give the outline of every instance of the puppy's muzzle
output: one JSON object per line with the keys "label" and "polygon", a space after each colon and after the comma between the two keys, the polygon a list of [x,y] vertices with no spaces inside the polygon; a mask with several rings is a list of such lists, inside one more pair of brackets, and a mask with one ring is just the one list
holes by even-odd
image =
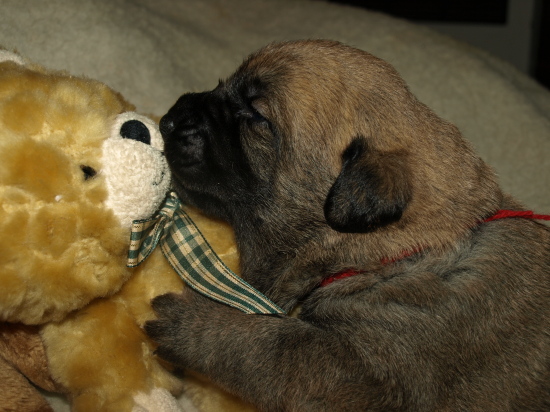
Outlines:
{"label": "puppy's muzzle", "polygon": [[189,94],[181,97],[176,104],[166,115],[161,118],[159,126],[160,131],[165,143],[165,150],[167,154],[177,154],[178,162],[178,166],[183,167],[193,166],[203,160],[206,135],[206,130],[204,130],[204,121],[197,109],[202,103],[202,94]]}

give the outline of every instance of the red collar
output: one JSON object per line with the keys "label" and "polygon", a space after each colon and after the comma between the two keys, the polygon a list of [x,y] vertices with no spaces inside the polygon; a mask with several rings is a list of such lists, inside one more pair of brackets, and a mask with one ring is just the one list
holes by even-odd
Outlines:
{"label": "red collar", "polygon": [[[550,215],[538,215],[531,211],[499,210],[493,215],[483,220],[482,223],[486,223],[495,220],[510,218],[522,218],[536,220],[550,220]],[[354,269],[348,269],[331,275],[321,281],[320,287],[326,286],[336,281],[360,274],[365,272]],[[400,261],[416,254],[422,251],[422,248],[418,248],[408,251],[406,250],[402,252],[397,256],[392,258],[388,257],[382,258],[380,261],[382,265],[386,265]]]}
{"label": "red collar", "polygon": [[483,221],[484,223],[499,219],[512,218],[516,217],[521,218],[536,220],[550,220],[550,215],[543,215],[535,214],[531,211],[522,211],[504,210],[500,210],[493,215]]}

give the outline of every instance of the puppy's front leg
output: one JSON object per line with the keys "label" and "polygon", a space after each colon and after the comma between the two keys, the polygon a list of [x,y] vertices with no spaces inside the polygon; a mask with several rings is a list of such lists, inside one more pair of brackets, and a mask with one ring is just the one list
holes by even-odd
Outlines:
{"label": "puppy's front leg", "polygon": [[146,331],[159,345],[157,354],[175,364],[205,374],[222,386],[265,411],[328,411],[365,410],[364,405],[357,405],[357,398],[351,406],[345,402],[351,402],[350,392],[364,388],[359,366],[342,343],[331,332],[294,318],[257,315],[248,315],[227,306],[219,304],[187,289],[182,295],[171,294],[158,297],[152,302],[159,319],[146,323]]}

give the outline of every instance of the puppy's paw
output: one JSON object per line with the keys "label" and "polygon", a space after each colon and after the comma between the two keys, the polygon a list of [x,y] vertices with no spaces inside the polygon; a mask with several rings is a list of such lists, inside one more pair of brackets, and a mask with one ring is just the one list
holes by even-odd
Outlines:
{"label": "puppy's paw", "polygon": [[190,329],[185,315],[190,309],[186,303],[183,295],[167,294],[154,298],[152,302],[152,306],[157,316],[156,320],[146,322],[144,329],[147,334],[158,346],[155,353],[162,358],[174,364],[181,366],[187,366],[185,360],[185,348],[189,345],[188,338],[189,334],[185,333]]}
{"label": "puppy's paw", "polygon": [[186,294],[167,293],[169,294],[160,295],[154,298],[151,302],[152,308],[159,318],[161,317],[163,318],[175,320],[181,317],[183,313],[188,305],[186,302]]}
{"label": "puppy's paw", "polygon": [[208,353],[207,345],[211,327],[217,311],[221,305],[189,289],[185,289],[182,294],[168,294],[159,296],[153,299],[152,306],[157,316],[157,320],[147,321],[143,329],[158,346],[155,353],[162,358],[174,364],[184,368],[198,368],[205,353]]}

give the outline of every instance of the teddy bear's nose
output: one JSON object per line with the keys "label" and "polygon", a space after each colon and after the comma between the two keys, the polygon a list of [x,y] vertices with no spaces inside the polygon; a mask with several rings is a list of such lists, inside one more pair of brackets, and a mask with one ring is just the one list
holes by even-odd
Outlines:
{"label": "teddy bear's nose", "polygon": [[130,120],[122,124],[120,131],[120,135],[124,138],[135,140],[149,145],[151,144],[151,136],[148,128],[141,121],[137,120]]}

